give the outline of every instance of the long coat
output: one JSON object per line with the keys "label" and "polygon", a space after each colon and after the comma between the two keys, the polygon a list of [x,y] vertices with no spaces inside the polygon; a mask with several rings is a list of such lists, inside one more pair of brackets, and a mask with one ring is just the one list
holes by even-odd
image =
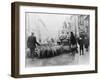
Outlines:
{"label": "long coat", "polygon": [[71,50],[72,52],[75,51],[77,52],[77,42],[75,36],[71,36],[70,38]]}
{"label": "long coat", "polygon": [[70,38],[70,42],[72,45],[76,45],[77,43],[75,36],[71,36]]}
{"label": "long coat", "polygon": [[27,46],[29,48],[35,48],[37,43],[38,46],[40,44],[36,41],[36,37],[34,36],[30,36],[28,37]]}
{"label": "long coat", "polygon": [[81,36],[79,39],[78,37],[78,44],[81,46],[85,45],[84,44],[84,40]]}

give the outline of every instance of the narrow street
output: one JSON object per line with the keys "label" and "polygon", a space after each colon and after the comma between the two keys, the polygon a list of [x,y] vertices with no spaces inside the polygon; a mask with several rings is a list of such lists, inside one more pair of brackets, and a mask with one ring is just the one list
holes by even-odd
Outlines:
{"label": "narrow street", "polygon": [[76,53],[75,56],[72,56],[71,53],[65,53],[58,56],[56,56],[49,58],[41,58],[43,59],[36,58],[32,59],[30,58],[26,58],[26,67],[33,67],[46,66],[53,66],[66,65],[78,65],[85,64],[83,65],[88,64],[89,64],[89,52],[87,52],[84,50],[85,51],[84,54],[85,55],[81,55],[78,53]]}
{"label": "narrow street", "polygon": [[[90,17],[89,15],[85,15],[81,14],[80,15],[68,14],[64,15],[46,14],[41,14],[27,13],[26,16],[27,21],[26,22],[26,38],[25,36],[26,44],[26,50],[25,54],[27,55],[28,52],[27,51],[28,48],[35,48],[40,42],[40,47],[37,47],[37,53],[39,56],[40,57],[42,53],[42,57],[44,55],[45,58],[38,58],[38,56],[36,56],[35,58],[35,54],[30,56],[34,58],[30,58],[26,56],[25,59],[25,66],[28,67],[32,67],[47,66],[51,66],[68,65],[74,65],[89,64],[89,52],[86,52],[84,48],[84,55],[80,55],[80,53],[77,53],[74,56],[71,54],[69,45],[73,44],[72,43],[80,45],[84,45],[82,44],[89,46],[90,32],[89,33],[90,25]],[[61,52],[65,50],[68,51],[69,51],[69,53]],[[49,57],[48,59],[48,55],[52,55],[53,53],[53,57]],[[72,46],[75,47],[75,46],[76,45]],[[62,50],[63,48],[64,50]],[[79,52],[79,50],[77,51]],[[41,52],[38,52],[39,51]]]}

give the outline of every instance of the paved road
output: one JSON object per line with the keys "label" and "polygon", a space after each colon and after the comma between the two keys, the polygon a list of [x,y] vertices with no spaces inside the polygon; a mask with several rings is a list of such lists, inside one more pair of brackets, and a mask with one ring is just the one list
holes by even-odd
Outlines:
{"label": "paved road", "polygon": [[30,67],[41,66],[51,66],[64,65],[76,65],[85,64],[89,64],[89,52],[86,52],[86,50],[84,55],[80,55],[79,53],[75,54],[75,56],[72,56],[71,53],[67,53],[59,55],[60,56],[55,56],[50,58],[46,58],[40,59],[36,58],[32,59],[30,58],[26,58],[26,67]]}

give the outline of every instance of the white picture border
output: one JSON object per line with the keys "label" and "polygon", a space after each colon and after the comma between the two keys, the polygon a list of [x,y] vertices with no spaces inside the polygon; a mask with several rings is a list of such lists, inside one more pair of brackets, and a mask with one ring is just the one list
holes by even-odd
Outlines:
{"label": "white picture border", "polygon": [[[20,6],[19,11],[20,9],[19,13],[20,11],[19,15],[20,13],[19,19],[20,23],[19,26],[20,24],[19,28],[20,32],[19,38],[20,36],[19,40],[20,38],[19,49],[20,49],[19,52],[19,61],[20,59],[19,64],[20,66],[19,67],[20,71],[19,69],[19,74],[33,74],[48,73],[63,72],[69,72],[80,71],[84,71],[95,70],[95,10],[81,9],[65,8],[59,8],[49,7],[45,7],[29,6]],[[55,66],[51,67],[53,66],[47,67],[34,67],[30,68],[32,67],[26,68],[25,65],[25,12],[38,12],[57,13],[76,14],[90,15],[90,64],[88,65],[75,65]]]}

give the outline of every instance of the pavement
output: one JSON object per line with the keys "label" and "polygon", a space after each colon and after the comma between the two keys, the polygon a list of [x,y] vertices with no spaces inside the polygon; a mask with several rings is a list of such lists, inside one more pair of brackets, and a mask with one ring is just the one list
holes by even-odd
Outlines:
{"label": "pavement", "polygon": [[80,55],[79,53],[76,53],[74,57],[71,53],[66,53],[56,56],[48,58],[41,58],[43,59],[39,58],[32,58],[34,59],[30,58],[26,58],[25,62],[26,60],[25,65],[27,67],[34,67],[47,66],[53,66],[66,65],[79,65],[83,64],[81,65],[88,64],[89,64],[89,50],[87,53],[85,50],[84,55]]}

